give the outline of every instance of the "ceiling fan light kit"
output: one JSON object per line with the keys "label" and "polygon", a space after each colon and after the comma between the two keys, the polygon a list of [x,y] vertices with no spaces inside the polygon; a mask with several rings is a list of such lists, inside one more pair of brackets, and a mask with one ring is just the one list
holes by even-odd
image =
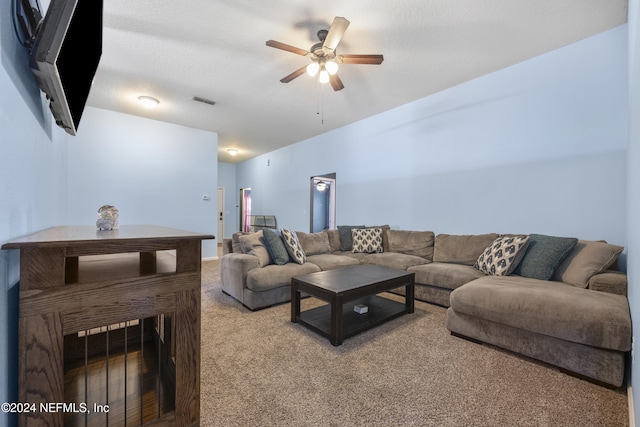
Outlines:
{"label": "ceiling fan light kit", "polygon": [[331,27],[327,30],[325,29],[319,30],[317,34],[320,42],[313,45],[309,51],[279,42],[270,39],[266,43],[267,46],[283,50],[299,55],[308,57],[312,62],[279,80],[283,83],[287,83],[305,73],[305,72],[314,78],[317,74],[320,83],[330,83],[335,92],[345,88],[337,73],[340,64],[365,64],[380,65],[384,60],[383,55],[377,55],[350,54],[338,55],[336,49],[350,23],[348,20],[342,17],[335,17]]}
{"label": "ceiling fan light kit", "polygon": [[331,61],[327,61],[324,65],[326,70],[330,75],[334,75],[337,73],[338,69],[338,65],[335,61],[329,60]]}
{"label": "ceiling fan light kit", "polygon": [[313,77],[317,74],[320,69],[320,66],[318,62],[311,62],[306,68],[307,73],[312,77]]}
{"label": "ceiling fan light kit", "polygon": [[323,83],[328,83],[330,80],[329,73],[325,70],[324,69],[320,71],[319,78],[319,82],[325,84]]}

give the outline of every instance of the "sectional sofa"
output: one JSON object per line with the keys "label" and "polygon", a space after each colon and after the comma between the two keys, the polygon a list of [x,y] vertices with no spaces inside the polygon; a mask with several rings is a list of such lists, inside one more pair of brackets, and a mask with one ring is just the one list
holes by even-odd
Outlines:
{"label": "sectional sofa", "polygon": [[[447,307],[447,327],[454,335],[490,344],[546,362],[593,381],[616,387],[624,383],[625,357],[631,349],[631,321],[626,293],[627,282],[625,274],[617,270],[617,259],[624,248],[603,242],[553,236],[485,233],[476,235],[435,234],[431,231],[395,230],[386,225],[370,227],[356,225],[315,233],[263,230],[252,234],[235,233],[232,239],[225,239],[221,261],[222,290],[252,310],[290,301],[290,277],[357,264],[374,264],[415,272],[415,297],[420,300]],[[393,291],[402,294],[404,287]]]}

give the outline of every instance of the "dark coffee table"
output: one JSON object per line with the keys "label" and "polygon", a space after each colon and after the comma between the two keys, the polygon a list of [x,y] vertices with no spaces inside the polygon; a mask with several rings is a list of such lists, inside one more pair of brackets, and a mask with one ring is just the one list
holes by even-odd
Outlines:
{"label": "dark coffee table", "polygon": [[[333,346],[341,345],[344,339],[374,327],[404,314],[414,312],[414,273],[375,265],[359,265],[292,277],[291,292],[291,322],[302,324],[328,338]],[[302,293],[327,301],[329,304],[301,312],[300,302]],[[404,304],[376,294],[397,288],[402,286],[406,286],[406,295]],[[353,307],[359,303],[368,307],[368,312],[363,314],[356,313]]]}

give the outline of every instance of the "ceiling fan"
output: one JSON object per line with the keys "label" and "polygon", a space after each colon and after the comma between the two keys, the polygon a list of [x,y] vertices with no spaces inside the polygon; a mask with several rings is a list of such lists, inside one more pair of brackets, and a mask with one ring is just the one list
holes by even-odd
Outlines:
{"label": "ceiling fan", "polygon": [[383,62],[383,55],[371,54],[373,55],[353,54],[337,54],[336,49],[350,23],[345,17],[335,17],[333,22],[329,30],[324,29],[319,30],[317,34],[320,42],[313,45],[309,51],[286,44],[272,40],[268,40],[265,45],[300,55],[308,57],[312,61],[309,65],[304,66],[281,79],[281,83],[287,83],[298,77],[306,72],[312,76],[314,76],[319,73],[319,82],[324,83],[329,82],[334,90],[339,91],[345,87],[337,74],[338,64],[370,64],[377,65]]}

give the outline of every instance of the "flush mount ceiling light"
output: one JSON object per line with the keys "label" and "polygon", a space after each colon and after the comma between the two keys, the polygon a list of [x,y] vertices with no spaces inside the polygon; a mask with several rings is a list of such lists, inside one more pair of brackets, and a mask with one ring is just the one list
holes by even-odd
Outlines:
{"label": "flush mount ceiling light", "polygon": [[150,108],[148,109],[154,108],[159,104],[159,100],[155,98],[148,96],[139,96],[138,99],[141,104],[146,108]]}
{"label": "flush mount ceiling light", "polygon": [[227,152],[232,156],[236,156],[238,154],[238,150],[236,149],[230,148],[232,149],[227,149]]}
{"label": "flush mount ceiling light", "polygon": [[324,181],[319,181],[316,185],[316,189],[319,191],[325,191],[328,187],[328,183],[327,183]]}

